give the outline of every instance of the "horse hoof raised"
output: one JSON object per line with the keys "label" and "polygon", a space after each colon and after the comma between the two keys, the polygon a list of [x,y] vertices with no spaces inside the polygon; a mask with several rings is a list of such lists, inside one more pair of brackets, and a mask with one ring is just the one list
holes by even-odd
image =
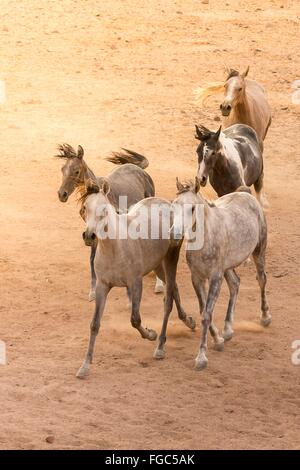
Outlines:
{"label": "horse hoof raised", "polygon": [[208,360],[205,356],[200,358],[197,357],[195,361],[195,369],[198,370],[202,370],[206,368],[208,364]]}
{"label": "horse hoof raised", "polygon": [[269,326],[272,320],[272,317],[269,313],[268,316],[264,317],[261,318],[260,322],[262,326],[267,327]]}
{"label": "horse hoof raised", "polygon": [[221,352],[224,351],[224,339],[222,338],[220,338],[217,343],[214,343],[214,350]]}
{"label": "horse hoof raised", "polygon": [[165,351],[161,349],[156,348],[155,353],[154,351],[153,357],[158,360],[164,359],[165,355]]}
{"label": "horse hoof raised", "polygon": [[147,339],[151,341],[155,341],[157,339],[157,335],[156,331],[155,331],[151,329],[147,329]]}
{"label": "horse hoof raised", "polygon": [[194,319],[190,316],[188,316],[187,318],[186,316],[185,322],[186,326],[192,330],[194,330],[196,327],[196,323]]}
{"label": "horse hoof raised", "polygon": [[78,371],[76,375],[77,378],[79,379],[83,379],[87,376],[89,375],[89,368],[86,366],[82,366]]}
{"label": "horse hoof raised", "polygon": [[95,290],[90,290],[89,297],[89,302],[91,302],[95,300],[96,296]]}

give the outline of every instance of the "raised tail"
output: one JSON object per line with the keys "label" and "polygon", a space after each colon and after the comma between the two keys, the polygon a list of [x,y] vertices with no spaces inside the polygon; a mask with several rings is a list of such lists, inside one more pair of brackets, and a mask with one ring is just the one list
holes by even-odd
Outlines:
{"label": "raised tail", "polygon": [[116,165],[133,164],[143,169],[147,168],[149,164],[149,162],[146,157],[135,152],[124,148],[123,147],[121,152],[113,152],[111,156],[107,157],[106,160],[111,162]]}

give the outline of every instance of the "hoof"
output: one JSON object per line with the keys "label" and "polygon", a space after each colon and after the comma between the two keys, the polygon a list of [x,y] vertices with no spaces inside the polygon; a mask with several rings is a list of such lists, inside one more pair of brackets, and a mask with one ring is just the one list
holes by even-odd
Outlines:
{"label": "hoof", "polygon": [[95,290],[90,290],[89,297],[89,302],[91,302],[95,300],[96,296]]}
{"label": "hoof", "polygon": [[233,333],[233,330],[227,330],[223,332],[223,335],[224,341],[228,341],[232,339],[234,331]]}
{"label": "hoof", "polygon": [[192,330],[194,330],[196,327],[196,323],[194,319],[190,316],[186,317],[186,319],[184,323],[187,325],[186,326]]}
{"label": "hoof", "polygon": [[89,375],[89,368],[86,366],[82,366],[78,371],[76,375],[76,377],[80,379],[84,379],[85,377]]}
{"label": "hoof", "polygon": [[217,343],[214,343],[214,350],[222,352],[223,350],[224,352],[224,339],[222,338],[221,337]]}
{"label": "hoof", "polygon": [[147,339],[151,341],[155,341],[157,339],[157,335],[156,331],[149,329],[147,329]]}
{"label": "hoof", "polygon": [[158,360],[164,359],[165,355],[165,351],[161,349],[156,348],[155,353],[154,351],[153,357]]}
{"label": "hoof", "polygon": [[201,359],[196,358],[195,363],[195,369],[198,370],[202,370],[206,368],[208,364],[208,361],[206,357],[202,357]]}
{"label": "hoof", "polygon": [[267,315],[269,316],[263,317],[261,318],[260,322],[262,326],[267,327],[269,326],[272,320],[272,318],[270,314]]}

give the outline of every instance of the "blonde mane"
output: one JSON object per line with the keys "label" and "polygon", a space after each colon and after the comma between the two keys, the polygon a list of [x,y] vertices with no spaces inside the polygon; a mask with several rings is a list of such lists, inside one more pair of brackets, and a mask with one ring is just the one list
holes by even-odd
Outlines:
{"label": "blonde mane", "polygon": [[207,87],[199,87],[194,90],[194,93],[197,104],[198,102],[200,105],[204,105],[206,101],[210,96],[215,95],[224,91],[225,89],[225,85],[226,84],[218,82],[220,83],[215,83],[210,85]]}

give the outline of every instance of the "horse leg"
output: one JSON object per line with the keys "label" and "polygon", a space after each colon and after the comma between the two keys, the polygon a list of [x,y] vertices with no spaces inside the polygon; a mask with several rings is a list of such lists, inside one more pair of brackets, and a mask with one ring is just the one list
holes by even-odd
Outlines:
{"label": "horse leg", "polygon": [[153,341],[157,339],[157,333],[153,330],[143,327],[141,323],[140,310],[140,306],[142,294],[142,278],[137,278],[134,282],[131,287],[131,302],[132,300],[131,309],[131,322],[132,326],[138,330],[143,338]]}
{"label": "horse leg", "polygon": [[96,253],[97,247],[97,241],[93,243],[92,247],[91,245],[90,260],[91,280],[91,286],[89,296],[89,301],[93,301],[95,299],[96,295],[95,291],[96,289],[96,275],[94,267],[94,261]]}
{"label": "horse leg", "polygon": [[262,311],[261,320],[261,324],[266,327],[270,325],[272,317],[269,311],[269,307],[267,302],[266,293],[266,284],[267,280],[265,270],[265,246],[262,248],[260,247],[254,251],[253,255],[253,259],[256,266],[257,274],[257,279],[260,287],[261,293],[261,313]]}
{"label": "horse leg", "polygon": [[[205,282],[196,275],[192,275],[192,283],[197,296],[199,305],[200,315],[202,315],[204,309],[206,304],[206,299]],[[224,347],[224,339],[219,333],[217,328],[212,321],[209,327],[210,333],[214,341],[214,348],[219,351],[223,351]]]}
{"label": "horse leg", "polygon": [[229,289],[230,295],[225,321],[223,336],[224,340],[227,341],[231,339],[233,335],[233,331],[232,326],[235,307],[239,290],[240,280],[234,269],[225,272],[224,276],[227,283]]}
{"label": "horse leg", "polygon": [[128,309],[132,310],[131,309],[132,303],[132,297],[131,290],[127,285],[126,289],[127,295],[128,302],[127,300],[127,305]]}
{"label": "horse leg", "polygon": [[254,186],[257,196],[258,200],[262,207],[266,209],[267,208],[269,207],[269,204],[263,189],[263,183],[264,175],[263,171],[262,171],[259,177],[255,183],[254,182]]}
{"label": "horse leg", "polygon": [[[195,327],[195,322],[192,318],[187,316],[182,307],[181,304],[178,287],[176,283],[176,273],[178,260],[179,256],[180,248],[176,247],[169,250],[163,262],[163,266],[158,267],[157,272],[160,278],[163,278],[166,282],[166,289],[164,301],[164,317],[161,332],[159,338],[159,344],[154,353],[154,358],[161,359],[165,357],[164,345],[166,342],[166,334],[169,317],[173,306],[173,300],[174,298],[177,308],[179,317],[189,328],[194,329]],[[160,271],[163,270],[163,273]]]}
{"label": "horse leg", "polygon": [[209,327],[212,325],[212,317],[215,304],[219,295],[222,283],[223,278],[223,274],[219,273],[211,277],[207,299],[204,310],[203,314],[202,327],[202,332],[199,352],[195,362],[196,369],[202,369],[207,366],[208,360],[206,356],[207,346],[207,335]]}
{"label": "horse leg", "polygon": [[164,291],[165,285],[163,281],[157,276],[156,278],[156,282],[155,286],[154,291],[156,294],[163,293]]}
{"label": "horse leg", "polygon": [[96,290],[96,303],[94,315],[90,327],[90,337],[88,349],[86,357],[81,367],[76,374],[77,378],[84,378],[89,372],[89,366],[92,361],[95,342],[97,335],[99,331],[101,318],[103,313],[106,301],[107,296],[109,292],[110,288],[106,285],[97,283]]}

